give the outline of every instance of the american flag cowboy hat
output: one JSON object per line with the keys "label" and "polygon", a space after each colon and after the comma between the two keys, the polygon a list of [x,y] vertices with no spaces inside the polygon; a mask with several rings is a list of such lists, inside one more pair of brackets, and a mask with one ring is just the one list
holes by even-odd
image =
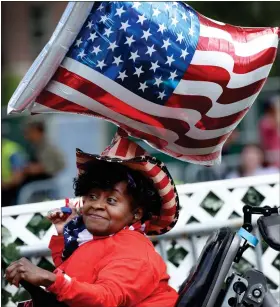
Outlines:
{"label": "american flag cowboy hat", "polygon": [[83,172],[84,166],[87,162],[94,161],[106,161],[112,163],[120,163],[134,170],[141,172],[144,176],[149,178],[153,181],[154,185],[160,196],[161,200],[161,209],[160,216],[153,216],[146,231],[145,231],[147,235],[159,235],[167,232],[173,228],[178,220],[179,212],[179,200],[175,185],[171,176],[164,163],[151,156],[140,146],[129,139],[127,134],[123,130],[119,129],[112,141],[112,143],[103,151],[101,155],[97,155],[86,153],[77,148],[76,153],[76,161],[79,175]]}

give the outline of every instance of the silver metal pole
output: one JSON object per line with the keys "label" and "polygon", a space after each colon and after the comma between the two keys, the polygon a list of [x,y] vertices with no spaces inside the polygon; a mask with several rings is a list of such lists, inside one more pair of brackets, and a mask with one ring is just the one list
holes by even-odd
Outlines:
{"label": "silver metal pole", "polygon": [[259,242],[255,248],[256,260],[257,269],[260,271],[263,271],[262,259],[263,251],[261,243],[262,239],[259,232],[258,227],[254,227],[254,229],[253,231],[256,237],[258,238]]}
{"label": "silver metal pole", "polygon": [[168,258],[166,248],[166,242],[164,240],[160,240],[162,241],[159,241],[159,245],[160,253],[162,257],[166,264],[168,260]]}
{"label": "silver metal pole", "polygon": [[196,236],[191,236],[190,238],[190,242],[192,250],[193,262],[194,263],[196,263],[198,258],[198,254],[195,242],[196,238]]}

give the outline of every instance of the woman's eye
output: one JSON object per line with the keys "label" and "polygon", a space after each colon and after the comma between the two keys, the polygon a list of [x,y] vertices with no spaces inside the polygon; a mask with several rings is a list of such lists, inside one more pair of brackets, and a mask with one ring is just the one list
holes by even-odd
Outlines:
{"label": "woman's eye", "polygon": [[97,196],[93,194],[91,194],[90,197],[91,200],[97,200]]}
{"label": "woman's eye", "polygon": [[118,201],[116,199],[112,198],[108,198],[108,203],[110,204],[114,204]]}

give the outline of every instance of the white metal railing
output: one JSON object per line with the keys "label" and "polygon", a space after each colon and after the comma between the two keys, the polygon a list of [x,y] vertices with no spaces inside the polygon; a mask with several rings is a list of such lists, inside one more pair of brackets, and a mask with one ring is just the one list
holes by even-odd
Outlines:
{"label": "white metal railing", "polygon": [[[167,234],[157,237],[152,237],[151,240],[157,241],[156,248],[166,261],[169,273],[171,277],[170,284],[177,289],[181,284],[196,261],[210,233],[219,228],[226,226],[236,229],[242,225],[243,207],[247,201],[262,206],[279,206],[279,174],[254,177],[179,185],[177,189],[179,194],[181,208],[180,217],[176,226]],[[51,236],[56,232],[53,225],[38,237],[25,227],[38,212],[44,217],[49,210],[64,205],[64,200],[57,200],[40,203],[20,205],[2,208],[2,225],[10,231],[11,236],[3,240],[5,244],[13,242],[18,238],[25,243],[20,248],[20,254],[31,257],[36,264],[43,257],[52,262],[47,246]],[[280,253],[270,248],[263,252],[260,248],[255,250],[251,249],[246,251],[243,257],[243,261],[262,270],[275,287],[279,287]],[[178,253],[177,259],[170,257],[170,251]],[[5,289],[11,292],[17,291],[13,286],[9,286]],[[212,198],[211,203],[208,198]]]}

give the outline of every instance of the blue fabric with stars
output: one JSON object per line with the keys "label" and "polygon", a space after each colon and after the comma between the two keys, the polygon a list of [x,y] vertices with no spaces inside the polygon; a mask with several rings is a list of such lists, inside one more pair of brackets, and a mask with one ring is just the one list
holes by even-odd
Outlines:
{"label": "blue fabric with stars", "polygon": [[77,240],[79,236],[79,232],[80,233],[85,229],[86,229],[82,216],[79,216],[68,222],[64,227],[63,233],[64,239],[64,249],[62,255],[62,259],[65,260],[78,248],[79,244]]}
{"label": "blue fabric with stars", "polygon": [[95,2],[92,10],[67,55],[67,56],[97,71],[138,95],[152,102],[163,105],[171,95],[186,71],[192,59],[198,43],[200,28],[199,18],[194,10],[183,2]]}

